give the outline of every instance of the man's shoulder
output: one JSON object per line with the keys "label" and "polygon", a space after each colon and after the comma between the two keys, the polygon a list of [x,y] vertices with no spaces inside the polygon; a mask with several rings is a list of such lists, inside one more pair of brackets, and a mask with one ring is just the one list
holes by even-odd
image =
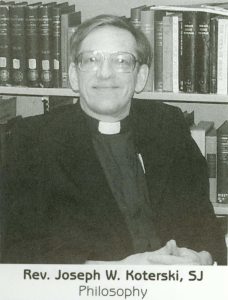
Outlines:
{"label": "man's shoulder", "polygon": [[13,134],[19,134],[31,136],[41,135],[43,132],[51,132],[55,130],[65,126],[65,123],[69,123],[70,119],[74,117],[77,121],[77,114],[78,110],[76,105],[68,105],[57,108],[52,111],[42,115],[31,116],[23,118],[22,117],[18,117],[8,122],[8,130]]}
{"label": "man's shoulder", "polygon": [[133,99],[132,102],[132,107],[135,112],[136,110],[138,114],[151,115],[151,114],[156,115],[175,115],[180,113],[180,109],[178,107],[168,104],[165,103],[158,100],[149,100],[137,99]]}
{"label": "man's shoulder", "polygon": [[181,109],[175,106],[164,103],[158,100],[151,100],[133,99],[132,104],[132,112],[139,122],[141,122],[155,125],[156,124],[161,127],[162,126],[168,127],[171,126],[179,127],[179,123],[183,123],[184,119],[184,117],[181,111]]}

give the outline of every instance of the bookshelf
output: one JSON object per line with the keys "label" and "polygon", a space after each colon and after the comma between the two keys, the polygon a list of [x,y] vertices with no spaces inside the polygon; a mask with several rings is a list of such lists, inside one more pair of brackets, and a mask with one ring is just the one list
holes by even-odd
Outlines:
{"label": "bookshelf", "polygon": [[[164,0],[160,1],[156,0],[152,1],[153,0],[116,0],[115,5],[111,4],[109,0],[91,1],[93,0],[77,0],[77,10],[80,10],[82,14],[82,21],[97,14],[104,13],[108,13],[120,15],[130,16],[130,8],[142,5],[177,5],[181,6],[186,5],[191,5],[217,3],[222,2],[219,0],[210,1],[200,0],[190,0],[190,4],[188,0],[176,0],[168,1]],[[215,111],[218,105],[228,113],[228,95],[210,94],[185,93],[179,92],[180,93],[164,92],[143,92],[133,96],[143,100],[154,100],[173,103],[173,105],[178,105],[184,102],[187,105],[191,105],[191,109],[197,106],[197,110],[200,110],[200,104],[213,104]],[[68,97],[78,97],[80,93],[74,92],[69,88],[34,88],[24,87],[0,86],[0,95],[8,95],[25,96],[29,101],[29,96],[34,96],[45,99],[49,97],[61,96]],[[214,209],[216,214],[223,214],[228,215],[228,205],[215,204]],[[74,0],[68,0],[69,4],[74,4]],[[47,0],[42,0],[43,3],[50,2]],[[34,0],[30,0],[29,3],[37,2]],[[218,116],[216,116],[217,120]],[[221,117],[221,121],[223,121]]]}
{"label": "bookshelf", "polygon": [[38,88],[20,87],[0,87],[0,94],[3,95],[9,95],[28,96],[39,96],[43,97],[56,96],[62,96],[75,97],[79,95],[70,89],[66,88]]}
{"label": "bookshelf", "polygon": [[[77,6],[77,10],[80,10],[82,14],[82,21],[95,15],[102,13],[106,13],[129,16],[131,8],[142,5],[181,5],[179,6],[201,4],[218,3],[222,0],[216,0],[212,1],[202,0],[159,0],[116,0],[114,3],[109,0],[101,0],[97,1],[91,0],[78,0],[76,4]],[[227,112],[228,117],[228,95],[208,94],[199,94],[163,92],[142,92],[133,96],[143,100],[156,100],[165,102],[184,103],[191,103],[194,107],[194,104],[214,104],[215,112],[218,105],[223,107]],[[74,92],[68,88],[40,88],[18,87],[7,86],[7,87],[0,86],[0,95],[7,95],[28,96],[28,102],[29,100],[29,96],[33,96],[42,97],[42,98],[55,96],[74,97],[78,97],[79,93]],[[213,204],[214,210],[217,215],[226,215],[228,221],[228,204],[217,204]],[[74,4],[75,0],[70,0],[69,3]],[[30,0],[29,3],[33,3],[37,0]],[[51,1],[43,0],[43,3]]]}
{"label": "bookshelf", "polygon": [[[159,100],[165,102],[181,102],[202,103],[224,104],[228,104],[228,95],[206,94],[197,94],[183,93],[161,92],[141,92],[143,93],[133,95],[134,97],[139,99],[146,100]],[[79,97],[79,93],[74,93],[71,89],[67,88],[40,88],[18,87],[6,87],[0,86],[0,94],[2,95],[35,96],[47,96],[45,97],[54,96]]]}

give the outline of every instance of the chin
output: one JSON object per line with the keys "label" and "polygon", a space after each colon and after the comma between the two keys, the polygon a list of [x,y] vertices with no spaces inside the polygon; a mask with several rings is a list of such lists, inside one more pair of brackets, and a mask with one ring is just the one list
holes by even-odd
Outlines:
{"label": "chin", "polygon": [[97,107],[93,109],[95,113],[96,112],[98,114],[100,114],[110,116],[114,116],[118,114],[119,113],[119,109],[118,109],[115,107],[101,107],[97,108]]}
{"label": "chin", "polygon": [[122,109],[120,103],[118,103],[117,104],[116,99],[106,100],[108,99],[97,99],[96,101],[92,103],[91,108],[93,108],[94,111],[101,112],[114,113]]}

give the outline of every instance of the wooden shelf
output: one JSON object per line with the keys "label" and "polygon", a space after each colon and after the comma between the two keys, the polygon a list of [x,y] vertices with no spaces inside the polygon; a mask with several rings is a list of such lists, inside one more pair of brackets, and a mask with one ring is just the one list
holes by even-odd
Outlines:
{"label": "wooden shelf", "polygon": [[216,215],[228,215],[228,204],[225,204],[213,203],[214,210]]}
{"label": "wooden shelf", "polygon": [[166,102],[170,101],[175,102],[185,102],[214,103],[216,104],[221,103],[228,104],[228,95],[208,94],[198,94],[182,93],[162,92],[143,92],[139,94],[135,94],[135,98],[145,99],[152,100],[162,100]]}
{"label": "wooden shelf", "polygon": [[[133,95],[136,98],[148,100],[158,100],[168,102],[178,102],[209,103],[213,103],[217,104],[219,103],[228,104],[228,95],[206,94],[194,94],[182,93],[160,92],[141,92],[143,93]],[[0,89],[0,94],[5,95],[9,95],[42,96],[40,97],[57,96],[78,97],[80,93],[75,93],[69,88],[40,88],[18,87],[5,87],[1,86]]]}
{"label": "wooden shelf", "polygon": [[0,94],[5,95],[14,95],[23,96],[21,95],[30,96],[40,96],[44,97],[47,96],[59,96],[76,97],[79,95],[71,90],[72,89],[66,88],[40,88],[20,87],[0,87]]}

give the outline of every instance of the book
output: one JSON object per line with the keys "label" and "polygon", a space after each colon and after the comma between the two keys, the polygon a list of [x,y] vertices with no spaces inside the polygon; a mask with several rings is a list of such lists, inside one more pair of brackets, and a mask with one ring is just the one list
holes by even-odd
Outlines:
{"label": "book", "polygon": [[61,15],[68,13],[76,12],[75,11],[75,4],[69,5],[64,5],[58,4],[58,7],[62,8],[61,9]]}
{"label": "book", "polygon": [[179,19],[179,91],[183,92],[183,61],[183,19]]}
{"label": "book", "polygon": [[228,120],[227,120],[218,128],[217,133],[217,183],[218,203],[228,203]]}
{"label": "book", "polygon": [[206,133],[211,129],[214,127],[214,122],[212,121],[206,121],[202,120],[204,121],[200,121],[197,126],[205,130],[205,134]]}
{"label": "book", "polygon": [[215,128],[211,128],[206,134],[206,156],[208,170],[209,184],[209,194],[210,200],[213,204],[217,202],[217,132]]}
{"label": "book", "polygon": [[57,6],[62,9],[64,7],[70,6],[69,5],[67,1],[65,2],[64,2],[56,4],[56,6]]}
{"label": "book", "polygon": [[0,5],[0,85],[6,85],[10,83],[10,36],[9,15],[9,7],[6,5]]}
{"label": "book", "polygon": [[161,10],[173,12],[206,12],[214,14],[218,14],[222,16],[228,16],[228,10],[217,6],[205,5],[201,4],[199,5],[182,6],[170,5],[160,5],[151,7],[151,9],[156,10]]}
{"label": "book", "polygon": [[163,17],[163,91],[175,92],[176,94],[179,90],[179,18],[180,16],[176,14],[170,14]]}
{"label": "book", "polygon": [[52,59],[53,79],[53,87],[57,88],[62,86],[61,85],[61,79],[62,73],[61,75],[62,70],[61,65],[61,6],[55,6],[51,8],[52,20]]}
{"label": "book", "polygon": [[[67,65],[66,69],[69,70],[70,63],[74,61],[72,61],[71,52],[71,39],[73,35],[76,31],[78,26],[74,26],[76,27],[69,27],[67,33],[67,62],[66,60]],[[67,87],[72,87],[70,86],[70,82],[69,77],[67,72]]]}
{"label": "book", "polygon": [[210,21],[210,47],[209,45],[210,51],[210,61],[209,66],[210,70],[209,74],[210,84],[210,93],[217,93],[217,58],[218,38],[218,25],[217,18],[214,16],[213,16]]}
{"label": "book", "polygon": [[228,4],[227,2],[223,2],[221,3],[211,3],[207,5],[201,5],[201,7],[210,8],[211,10],[213,6],[214,9],[221,10],[228,9]]}
{"label": "book", "polygon": [[195,11],[184,11],[183,14],[183,53],[182,57],[183,65],[183,91],[187,93],[194,93],[196,90],[196,79],[195,72],[196,66],[195,62],[196,58],[196,44],[197,16]]}
{"label": "book", "polygon": [[61,30],[60,34],[61,38],[60,44],[61,42],[61,87],[66,88],[68,87],[68,56],[67,58],[68,52],[68,27],[69,29],[68,23],[69,17],[68,15],[75,12],[75,6],[68,6],[66,7],[61,9]]}
{"label": "book", "polygon": [[217,18],[218,22],[218,38],[217,59],[217,94],[222,94],[226,95],[227,93],[227,82],[228,78],[227,74],[228,58],[228,19],[227,19],[219,17]]}
{"label": "book", "polygon": [[[152,53],[154,53],[154,11],[150,9],[152,7],[148,7],[148,8],[141,10],[141,29],[147,38],[150,44]],[[146,85],[144,89],[144,91],[154,91],[154,60],[152,60],[151,66],[150,66],[148,79]]]}
{"label": "book", "polygon": [[166,12],[164,11],[155,11],[154,16],[154,90],[158,92],[162,92],[163,90],[163,18],[166,14]]}
{"label": "book", "polygon": [[22,3],[9,6],[10,20],[10,30],[11,52],[11,84],[16,85],[26,86],[27,82],[26,77],[26,62],[25,41],[26,43],[25,36],[25,4]]}
{"label": "book", "polygon": [[70,59],[69,54],[69,40],[72,33],[73,28],[77,29],[77,27],[81,22],[81,13],[82,12],[78,11],[76,12],[66,13],[61,15],[61,54],[62,74],[62,87],[66,88],[70,86],[69,85],[68,71]]}
{"label": "book", "polygon": [[209,93],[210,91],[210,24],[211,14],[207,12],[197,12],[196,29],[196,92],[199,93]]}
{"label": "book", "polygon": [[52,57],[51,50],[52,45],[51,44],[51,31],[52,27],[51,12],[51,5],[41,5],[43,6],[39,6],[38,12],[39,20],[39,30],[40,60],[40,67],[39,65],[40,71],[40,80],[41,86],[47,88],[52,87],[53,79]]}
{"label": "book", "polygon": [[200,121],[197,125],[193,125],[190,129],[192,138],[194,139],[203,156],[205,157],[206,153],[206,133],[215,126],[213,121]]}
{"label": "book", "polygon": [[28,86],[34,87],[38,87],[40,83],[39,72],[39,41],[38,20],[38,12],[39,6],[37,5],[28,5],[25,9],[25,24],[26,46],[26,53],[27,65],[26,63],[27,69],[27,82]]}
{"label": "book", "polygon": [[146,8],[146,5],[142,5],[137,7],[131,8],[130,13],[130,19],[131,23],[135,26],[133,27],[140,28],[141,24],[141,10]]}

